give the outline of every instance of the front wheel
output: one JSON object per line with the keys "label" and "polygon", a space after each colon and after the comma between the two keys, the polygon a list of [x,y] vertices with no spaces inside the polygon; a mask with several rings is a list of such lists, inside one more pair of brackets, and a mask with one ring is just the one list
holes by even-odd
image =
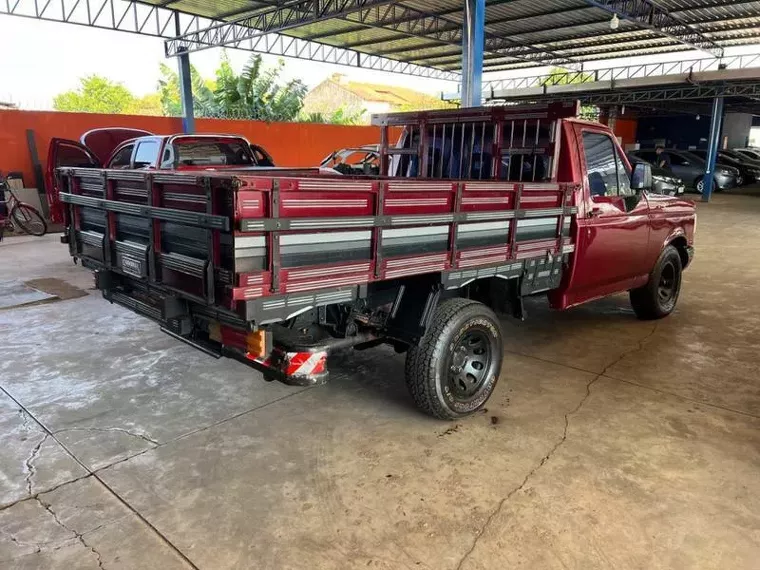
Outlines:
{"label": "front wheel", "polygon": [[[700,177],[696,182],[695,187],[697,192],[701,195],[704,191],[705,183],[704,177]],[[723,191],[717,184],[717,180],[713,180],[712,190],[715,194]]]}
{"label": "front wheel", "polygon": [[680,293],[682,270],[681,258],[676,248],[670,245],[664,249],[651,274],[647,285],[630,291],[630,299],[633,310],[639,319],[646,320],[662,319],[672,313],[675,308]]}
{"label": "front wheel", "polygon": [[34,236],[43,236],[47,231],[47,225],[41,214],[34,208],[26,204],[19,204],[13,208],[10,216],[14,225],[23,231]]}
{"label": "front wheel", "polygon": [[503,342],[500,324],[492,310],[480,303],[467,299],[457,298],[443,301],[437,308],[431,324],[426,333],[417,346],[410,348],[407,355],[405,373],[407,386],[417,406],[427,413],[440,419],[456,419],[469,415],[482,407],[494,391],[500,373],[503,351]]}

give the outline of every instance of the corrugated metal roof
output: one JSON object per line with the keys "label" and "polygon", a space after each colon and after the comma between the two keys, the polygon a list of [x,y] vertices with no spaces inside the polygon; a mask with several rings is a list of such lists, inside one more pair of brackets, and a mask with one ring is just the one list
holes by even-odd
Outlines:
{"label": "corrugated metal roof", "polygon": [[[689,48],[672,37],[646,28],[637,23],[622,19],[617,30],[610,30],[610,13],[583,0],[486,0],[486,35],[498,47],[485,52],[484,69],[490,71],[521,68],[559,58],[573,63],[615,57],[681,51]],[[278,33],[329,45],[348,48],[364,53],[445,70],[460,70],[463,0],[408,0],[384,3],[362,11],[347,9],[340,16],[295,26],[290,25]],[[728,0],[653,0],[653,4],[669,11],[673,17],[697,30],[722,47],[760,42],[760,1]],[[291,15],[302,16],[306,6],[280,0],[172,0],[143,0],[146,4],[161,5],[178,11],[224,21],[233,21],[279,7]],[[390,19],[387,7],[393,4],[398,10],[399,20]],[[436,26],[422,26],[420,22],[434,18]]]}

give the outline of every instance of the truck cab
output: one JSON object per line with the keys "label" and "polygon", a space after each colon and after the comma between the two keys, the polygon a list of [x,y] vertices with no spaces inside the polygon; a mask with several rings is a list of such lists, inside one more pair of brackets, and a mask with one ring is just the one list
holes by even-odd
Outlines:
{"label": "truck cab", "polygon": [[616,292],[632,290],[645,284],[658,257],[667,244],[672,244],[680,253],[683,268],[687,266],[691,257],[695,214],[694,203],[686,199],[654,193],[650,166],[638,164],[639,172],[649,171],[649,179],[634,176],[634,170],[616,139],[605,125],[578,119],[564,119],[562,129],[563,147],[558,166],[558,181],[581,184],[575,197],[578,208],[578,216],[574,233],[576,248],[584,254],[579,255],[568,274],[566,285],[550,294],[550,301],[555,308],[563,309]]}

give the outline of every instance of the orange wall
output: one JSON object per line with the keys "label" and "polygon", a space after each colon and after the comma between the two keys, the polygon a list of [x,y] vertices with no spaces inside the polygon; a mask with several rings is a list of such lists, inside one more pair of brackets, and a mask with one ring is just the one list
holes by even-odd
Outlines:
{"label": "orange wall", "polygon": [[615,131],[615,135],[622,138],[622,145],[632,144],[636,142],[637,123],[638,125],[637,119],[623,119],[619,118],[616,120]]}
{"label": "orange wall", "polygon": [[[26,186],[35,186],[32,165],[27,146],[26,129],[34,129],[37,149],[44,170],[47,158],[48,145],[52,137],[78,140],[81,134],[90,129],[100,127],[119,126],[143,129],[158,134],[181,133],[182,126],[180,118],[101,114],[0,110],[0,172],[23,171]],[[202,133],[224,133],[242,135],[251,142],[262,146],[269,151],[278,166],[315,166],[332,151],[341,148],[379,142],[380,134],[378,127],[331,125],[308,123],[269,123],[239,120],[196,119],[196,131]]]}
{"label": "orange wall", "polygon": [[[622,145],[632,144],[636,142],[636,137],[638,121],[633,118],[617,118],[615,125],[615,136],[622,138]],[[604,124],[608,124],[608,119],[606,116],[602,116],[599,121]]]}

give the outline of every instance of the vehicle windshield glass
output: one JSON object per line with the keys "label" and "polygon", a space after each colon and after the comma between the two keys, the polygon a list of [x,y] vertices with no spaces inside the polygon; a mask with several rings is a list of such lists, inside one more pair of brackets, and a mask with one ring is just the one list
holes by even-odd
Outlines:
{"label": "vehicle windshield glass", "polygon": [[336,163],[341,162],[349,164],[360,164],[369,160],[374,160],[374,154],[362,149],[358,149],[338,154],[335,158]]}
{"label": "vehicle windshield glass", "polygon": [[186,141],[178,140],[174,144],[178,165],[191,166],[253,166],[254,162],[247,144],[243,141]]}
{"label": "vehicle windshield glass", "polygon": [[81,147],[63,142],[58,145],[56,166],[90,167],[90,168],[99,166],[90,154]]}
{"label": "vehicle windshield glass", "polygon": [[687,160],[693,160],[698,163],[704,162],[704,159],[690,152],[686,151],[680,151],[679,154]]}
{"label": "vehicle windshield glass", "polygon": [[372,149],[347,149],[334,153],[322,162],[322,166],[334,169],[343,174],[352,175],[379,175],[379,153]]}

